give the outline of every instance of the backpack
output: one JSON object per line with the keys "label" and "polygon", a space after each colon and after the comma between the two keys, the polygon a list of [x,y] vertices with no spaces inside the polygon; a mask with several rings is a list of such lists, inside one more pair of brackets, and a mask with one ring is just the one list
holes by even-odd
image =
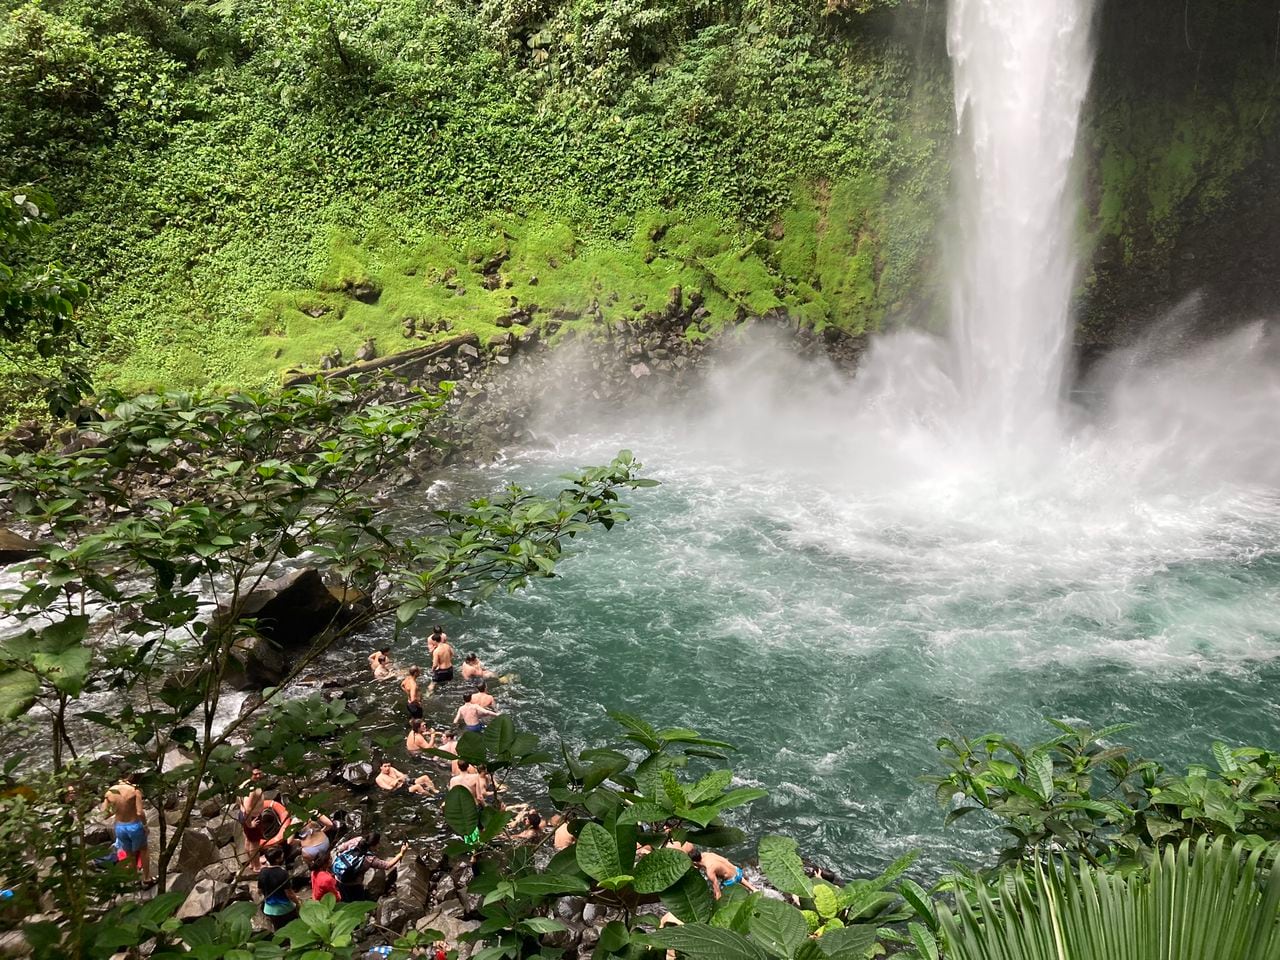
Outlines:
{"label": "backpack", "polygon": [[358,849],[353,849],[339,853],[332,860],[332,872],[336,880],[340,882],[351,882],[359,879],[363,870],[366,854]]}

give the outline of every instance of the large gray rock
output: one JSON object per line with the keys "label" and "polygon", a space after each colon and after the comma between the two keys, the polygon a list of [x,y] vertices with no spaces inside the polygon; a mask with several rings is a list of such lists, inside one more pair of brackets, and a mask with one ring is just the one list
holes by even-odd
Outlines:
{"label": "large gray rock", "polygon": [[425,915],[431,890],[428,870],[419,859],[415,858],[401,863],[396,872],[395,888],[381,901],[378,911],[378,924],[399,933],[404,931]]}
{"label": "large gray rock", "polygon": [[206,828],[191,827],[184,831],[175,861],[175,867],[178,872],[193,875],[220,859],[219,846]]}
{"label": "large gray rock", "polygon": [[416,931],[437,930],[449,946],[458,950],[459,960],[466,960],[476,948],[475,944],[461,942],[462,935],[478,928],[479,922],[463,920],[463,907],[456,901],[450,901],[428,912],[412,925]]}
{"label": "large gray rock", "polygon": [[231,902],[234,897],[235,892],[232,884],[218,882],[208,876],[201,876],[198,880],[175,915],[179,920],[196,919],[221,909]]}
{"label": "large gray rock", "polygon": [[[228,680],[240,690],[252,690],[278,685],[288,674],[292,662],[291,651],[308,647],[315,639],[328,631],[347,626],[366,612],[368,599],[358,592],[326,585],[316,568],[303,568],[262,584],[245,598],[239,611],[240,619],[254,619],[256,633],[241,637],[233,647],[239,667],[228,672]],[[223,606],[214,616],[214,627],[224,627],[233,612]]]}

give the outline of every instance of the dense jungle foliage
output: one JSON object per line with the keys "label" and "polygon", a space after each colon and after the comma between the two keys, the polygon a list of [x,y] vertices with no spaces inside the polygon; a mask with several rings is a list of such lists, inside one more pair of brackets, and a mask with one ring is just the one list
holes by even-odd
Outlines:
{"label": "dense jungle foliage", "polygon": [[[938,320],[936,218],[945,204],[952,110],[944,45],[945,4],[923,0],[411,0],[393,5],[372,0],[157,0],[8,2],[0,34],[0,185],[40,184],[63,214],[34,256],[62,261],[94,290],[79,346],[101,381],[126,388],[207,383],[263,384],[292,366],[311,370],[335,346],[349,355],[368,338],[393,351],[408,316],[485,336],[512,298],[579,316],[597,299],[612,323],[661,306],[674,283],[705,292],[708,328],[780,307],[807,324],[859,331],[903,319]],[[1102,4],[1102,53],[1086,147],[1090,185],[1085,242],[1119,272],[1166,270],[1183,227],[1233,199],[1242,174],[1266,149],[1273,126],[1275,12],[1266,3]],[[8,400],[21,390],[14,368],[58,369],[27,348],[5,361]],[[1115,281],[1106,270],[1085,277],[1085,291]]]}

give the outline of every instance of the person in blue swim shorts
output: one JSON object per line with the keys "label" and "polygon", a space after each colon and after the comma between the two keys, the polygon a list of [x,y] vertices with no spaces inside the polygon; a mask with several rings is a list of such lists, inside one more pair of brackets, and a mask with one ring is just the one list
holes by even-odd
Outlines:
{"label": "person in blue swim shorts", "polygon": [[706,875],[716,899],[720,898],[723,889],[736,885],[740,885],[749,891],[754,892],[756,888],[744,878],[743,870],[723,856],[709,851],[702,851],[695,849],[690,858]]}
{"label": "person in blue swim shorts", "polygon": [[104,807],[115,819],[115,839],[118,847],[130,860],[135,857],[144,883],[151,880],[150,870],[148,840],[142,791],[138,788],[132,775],[127,775],[107,790],[104,801]]}

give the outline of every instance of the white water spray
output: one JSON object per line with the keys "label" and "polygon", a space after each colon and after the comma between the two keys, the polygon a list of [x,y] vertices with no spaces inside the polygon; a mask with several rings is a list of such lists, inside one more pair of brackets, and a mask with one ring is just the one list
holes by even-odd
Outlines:
{"label": "white water spray", "polygon": [[958,235],[952,257],[952,333],[956,377],[965,415],[976,433],[1012,440],[1057,429],[1070,336],[1069,306],[1077,275],[1074,235],[1075,206],[1070,184],[1080,116],[1092,68],[1090,32],[1094,0],[951,0],[947,45],[954,69],[954,94],[959,140],[955,170]]}

